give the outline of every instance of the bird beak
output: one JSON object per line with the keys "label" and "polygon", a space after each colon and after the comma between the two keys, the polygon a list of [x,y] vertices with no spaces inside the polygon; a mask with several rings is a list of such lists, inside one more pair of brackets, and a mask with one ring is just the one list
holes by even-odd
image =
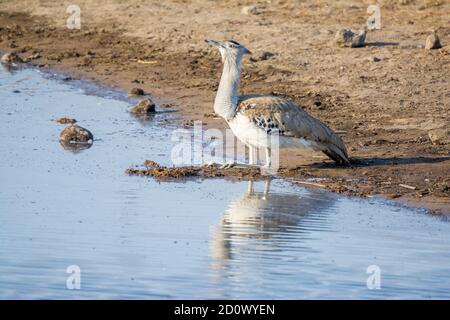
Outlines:
{"label": "bird beak", "polygon": [[223,47],[223,44],[219,41],[211,39],[206,39],[205,42],[207,42],[209,44],[218,48]]}
{"label": "bird beak", "polygon": [[246,48],[244,48],[245,50],[244,49],[244,54],[247,54],[252,55],[252,52]]}

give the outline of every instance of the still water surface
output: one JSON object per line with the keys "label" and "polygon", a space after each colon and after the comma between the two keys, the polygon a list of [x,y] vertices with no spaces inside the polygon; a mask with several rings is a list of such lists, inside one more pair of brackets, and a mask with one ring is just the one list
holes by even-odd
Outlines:
{"label": "still water surface", "polygon": [[[129,166],[150,158],[169,166],[172,129],[162,124],[170,114],[160,114],[146,122],[138,121],[126,112],[130,104],[120,93],[75,81],[64,82],[57,77],[29,69],[10,71],[1,68],[0,73],[0,250],[0,299],[65,299],[91,298],[95,299],[225,298],[297,299],[306,298],[450,298],[450,224],[447,219],[379,200],[349,198],[319,190],[294,186],[280,179],[255,183],[218,180],[197,180],[161,183],[149,178],[127,176],[124,172]],[[96,138],[92,148],[76,153],[63,149],[57,140],[63,127],[51,120],[62,116],[75,117],[80,125],[90,129]],[[74,265],[81,269],[81,290],[67,290],[67,268]],[[367,268],[372,265],[379,267],[381,288],[370,290],[367,286]]]}

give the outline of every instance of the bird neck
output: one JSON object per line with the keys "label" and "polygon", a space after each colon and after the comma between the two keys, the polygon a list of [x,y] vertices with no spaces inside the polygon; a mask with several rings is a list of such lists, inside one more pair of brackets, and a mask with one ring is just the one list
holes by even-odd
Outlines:
{"label": "bird neck", "polygon": [[226,119],[227,121],[232,119],[234,117],[238,102],[238,88],[240,80],[241,66],[241,57],[226,57],[224,60],[224,65],[222,74],[219,85],[214,104],[214,109],[215,113]]}

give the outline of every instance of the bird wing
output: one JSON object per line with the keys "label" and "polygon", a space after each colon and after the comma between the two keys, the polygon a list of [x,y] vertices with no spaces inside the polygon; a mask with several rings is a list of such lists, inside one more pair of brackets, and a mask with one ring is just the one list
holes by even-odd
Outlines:
{"label": "bird wing", "polygon": [[246,96],[241,96],[238,103],[237,112],[243,114],[252,120],[253,123],[258,127],[265,130],[269,134],[273,134],[287,137],[298,138],[302,138],[306,140],[315,142],[324,152],[327,150],[331,153],[338,153],[339,157],[344,159],[344,162],[348,162],[347,150],[341,138],[331,129],[325,124],[319,120],[313,117],[292,101],[281,97],[273,96],[265,96],[250,95]]}

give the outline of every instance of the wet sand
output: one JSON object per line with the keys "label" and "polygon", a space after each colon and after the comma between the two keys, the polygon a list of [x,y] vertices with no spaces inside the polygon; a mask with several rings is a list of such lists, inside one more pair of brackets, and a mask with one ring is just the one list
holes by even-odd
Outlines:
{"label": "wet sand", "polygon": [[[188,5],[174,1],[144,5],[135,0],[120,4],[110,0],[99,5],[93,1],[80,1],[83,17],[81,30],[68,30],[65,26],[67,15],[63,4],[38,1],[5,1],[0,4],[0,50],[17,51],[23,58],[40,56],[30,62],[46,69],[54,68],[70,72],[73,77],[93,80],[127,90],[138,86],[151,93],[162,106],[179,113],[170,121],[177,126],[191,120],[201,120],[209,127],[225,128],[224,121],[209,117],[221,67],[219,54],[202,42],[207,37],[223,39],[232,38],[242,42],[254,52],[255,61],[246,60],[243,71],[242,92],[284,94],[299,103],[309,112],[340,131],[355,164],[350,168],[336,167],[324,157],[292,151],[282,154],[283,175],[296,179],[325,178],[323,185],[330,190],[358,196],[372,196],[381,195],[430,209],[434,212],[450,212],[450,146],[432,144],[428,136],[429,130],[449,126],[450,108],[450,62],[448,45],[450,41],[449,4],[436,2],[422,1],[401,5],[394,1],[384,1],[381,8],[383,21],[382,30],[368,33],[368,46],[358,49],[338,48],[332,42],[335,32],[343,27],[358,28],[365,23],[367,5],[351,1],[330,4],[315,1],[260,4],[260,14],[247,16],[240,13],[241,7],[232,1],[212,2],[193,1]],[[425,51],[423,45],[431,27],[438,28],[444,49]],[[275,55],[267,60],[257,60],[263,50]]]}

